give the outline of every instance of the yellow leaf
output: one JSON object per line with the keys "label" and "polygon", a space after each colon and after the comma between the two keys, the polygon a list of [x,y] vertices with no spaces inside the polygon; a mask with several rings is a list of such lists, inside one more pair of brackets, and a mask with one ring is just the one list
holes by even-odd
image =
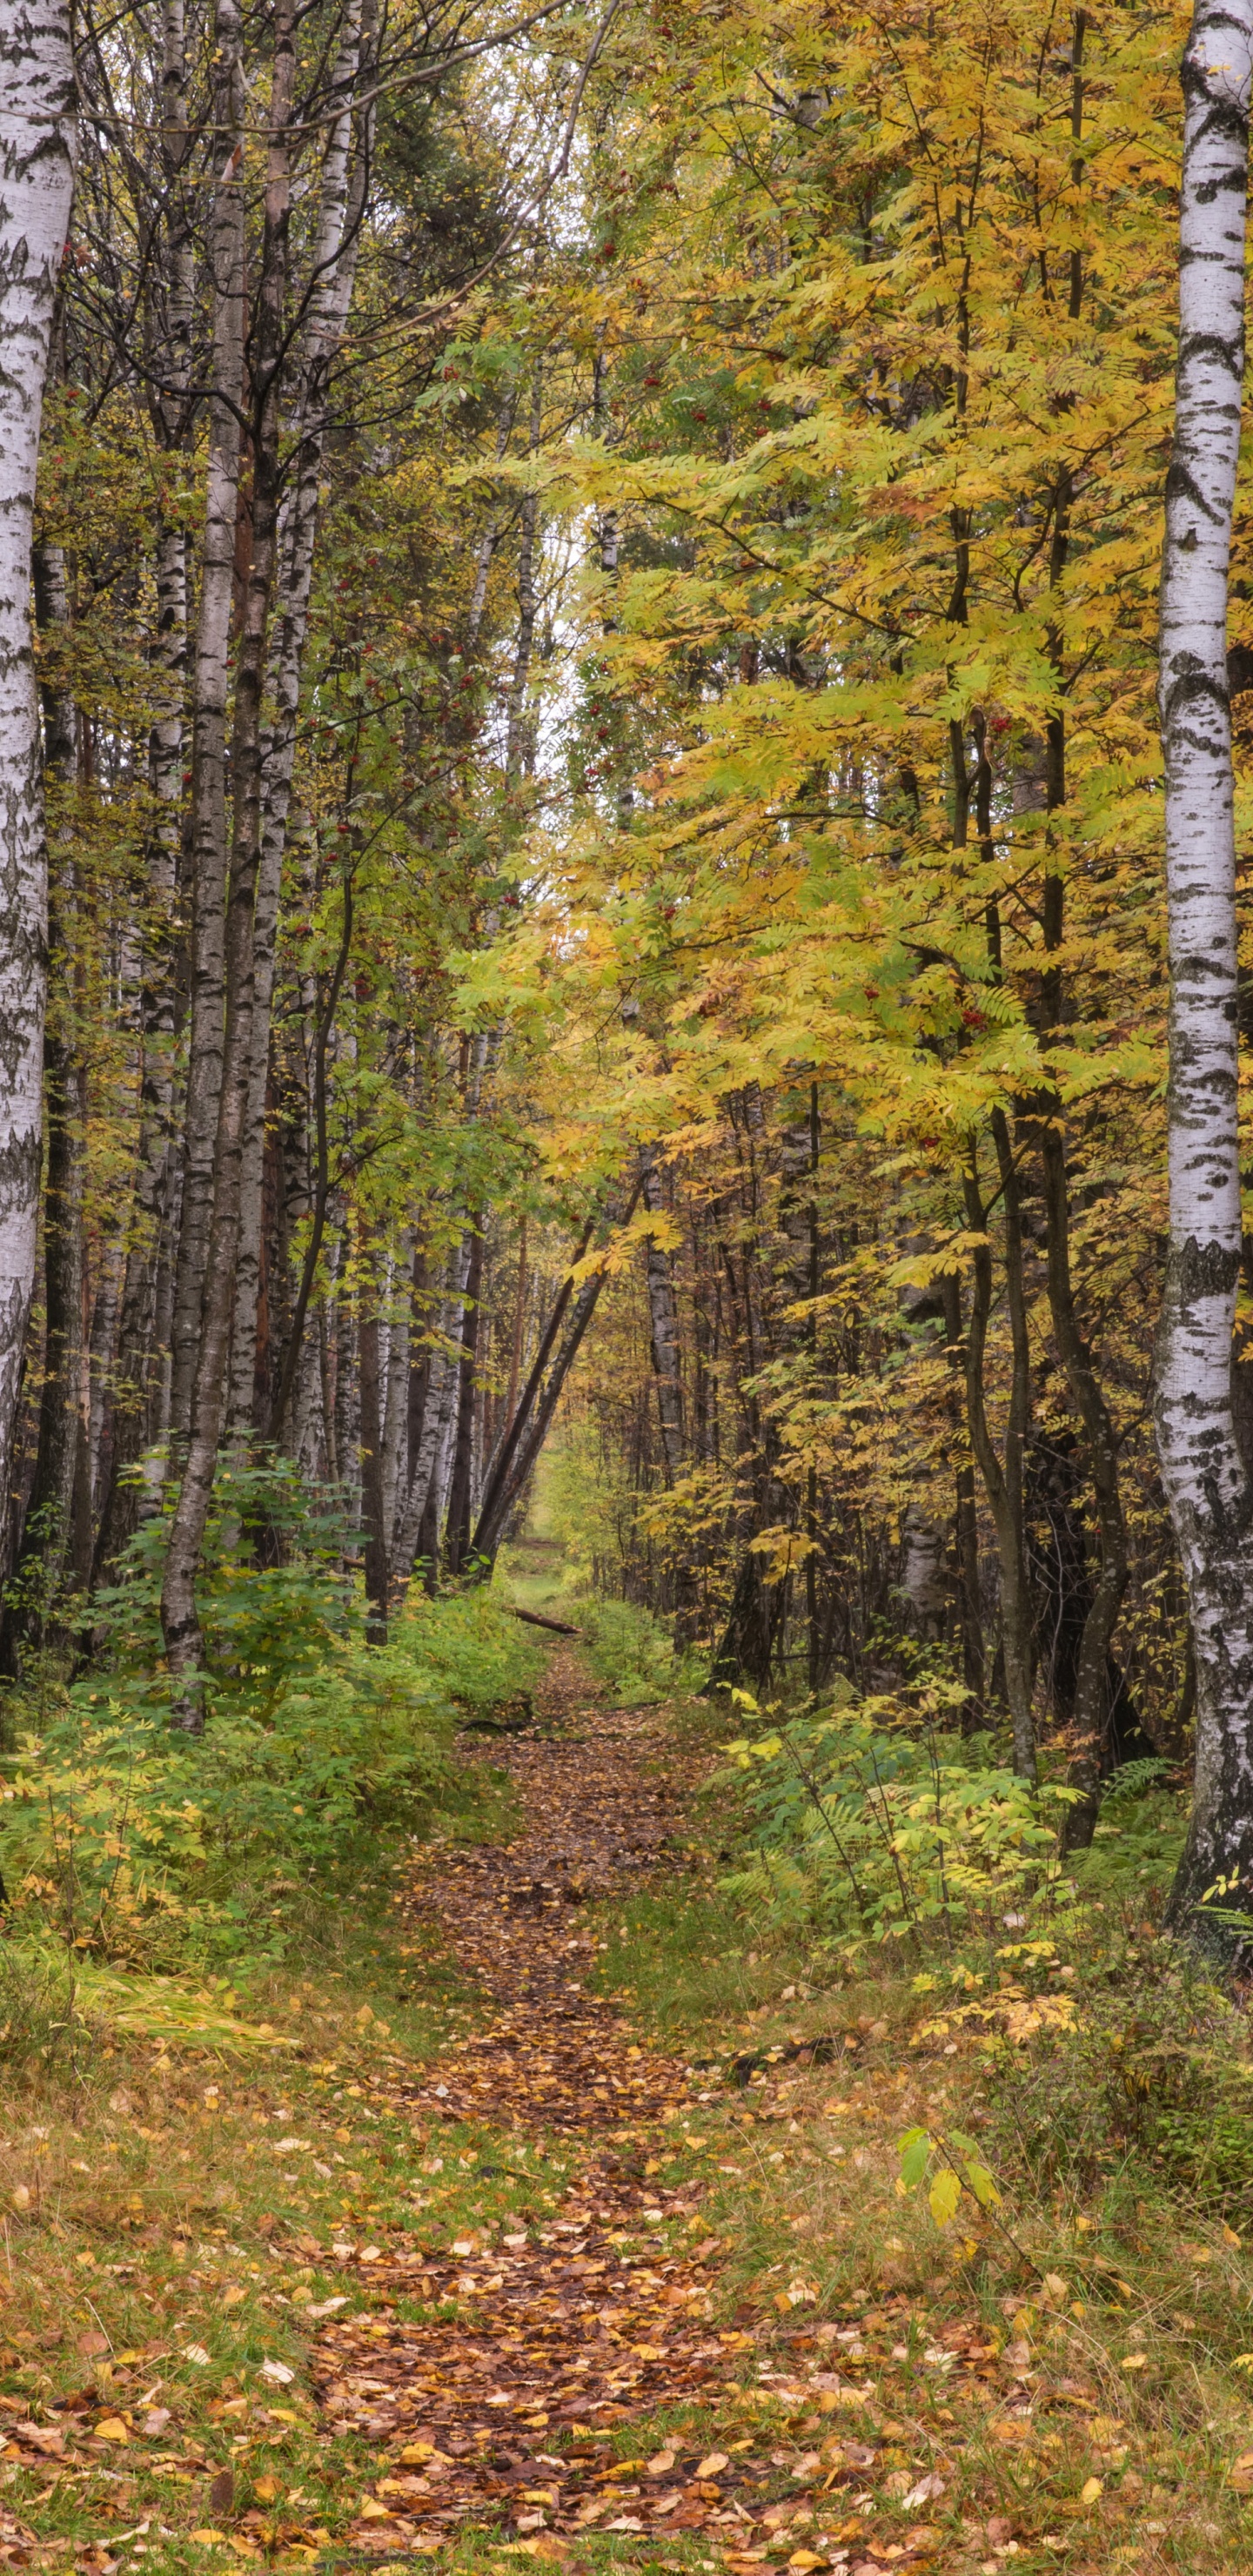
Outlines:
{"label": "yellow leaf", "polygon": [[1102,2480],[1094,2476],[1088,2478],[1081,2491],[1080,2498],[1081,2504],[1089,2507],[1097,2502],[1103,2493],[1104,2489]]}
{"label": "yellow leaf", "polygon": [[729,2464],[728,2455],[715,2450],[705,2457],[698,2466],[696,2473],[697,2479],[716,2479],[726,2470]]}
{"label": "yellow leaf", "polygon": [[936,2175],[929,2188],[928,2199],[931,2212],[936,2224],[941,2227],[949,2223],[955,2214],[961,2198],[961,2185],[957,2176],[949,2170],[942,2170]]}
{"label": "yellow leaf", "polygon": [[389,2509],[374,2498],[368,2497],[363,2502],[360,2508],[361,2519],[392,2519]]}
{"label": "yellow leaf", "polygon": [[1147,2366],[1147,2356],[1143,2353],[1134,2353],[1123,2358],[1120,2367],[1125,2371],[1137,2371]]}
{"label": "yellow leaf", "polygon": [[128,2429],[124,2422],[117,2416],[107,2416],[98,2420],[94,2427],[95,2435],[112,2442],[124,2444],[130,2440]]}

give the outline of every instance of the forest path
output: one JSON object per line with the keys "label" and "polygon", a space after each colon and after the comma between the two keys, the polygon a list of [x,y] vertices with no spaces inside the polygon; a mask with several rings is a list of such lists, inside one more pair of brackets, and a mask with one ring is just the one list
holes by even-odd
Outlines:
{"label": "forest path", "polygon": [[[374,2246],[334,2248],[363,2306],[323,2326],[307,2357],[323,2423],[368,2462],[367,2483],[339,2544],[364,2561],[429,2558],[462,2572],[532,2558],[580,2570],[786,2566],[794,2576],[996,2570],[1040,2513],[1042,2455],[1032,2449],[1025,2345],[1003,2353],[978,2319],[927,2320],[927,2301],[891,2285],[896,2074],[862,2079],[856,2029],[835,2041],[849,2098],[826,2102],[832,2044],[766,2048],[747,2094],[728,2081],[730,2049],[750,2034],[719,2029],[697,2044],[720,2055],[685,2064],[647,2044],[620,1998],[595,1988],[606,1899],[626,1908],[649,1881],[697,1907],[708,1891],[682,1834],[705,1757],[666,1708],[611,1709],[577,1653],[563,1647],[550,1658],[534,1732],[470,1749],[509,1770],[520,1826],[508,1843],[416,1848],[402,1901],[414,1930],[437,1930],[487,2009],[417,2077],[397,2069],[371,2097],[417,2139],[417,2176],[462,2174],[473,2215],[454,2237],[422,2221]],[[844,2165],[814,2148],[834,2113],[865,2125]],[[822,2316],[816,2278],[841,2274],[845,2324]],[[1039,2564],[1091,2566],[1050,2531]]]}
{"label": "forest path", "polygon": [[[689,2169],[678,2181],[652,2180],[680,2142],[695,2087],[710,2101],[710,2078],[642,2044],[618,2002],[591,1987],[600,1943],[583,1909],[630,1889],[676,1854],[684,1800],[692,1786],[662,1711],[606,1710],[581,1660],[565,1647],[552,1655],[541,1691],[538,1732],[486,1748],[512,1779],[522,1828],[509,1843],[418,1853],[407,1901],[417,1916],[437,1922],[461,1969],[490,2001],[486,2021],[442,2054],[409,2105],[475,2135],[481,2176],[514,2175],[525,2211],[507,2215],[501,2232],[474,2230],[445,2250],[392,2252],[371,2263],[372,2312],[327,2327],[314,2354],[314,2379],[330,2420],[380,2446],[380,2478],[351,2539],[370,2554],[435,2549],[468,2523],[492,2522],[537,2556],[568,2554],[558,2535],[595,2529],[665,2537],[722,2526],[725,2538],[749,2540],[744,2509],[733,2494],[756,2465],[742,2452],[735,2469],[704,2440],[656,2442],[644,2485],[627,2478],[609,2428],[673,2405],[713,2399],[753,2337],[712,2321],[707,2231],[696,2216],[701,2188]],[[544,2190],[544,2147],[556,2138],[574,2147],[573,2173],[560,2197]]]}

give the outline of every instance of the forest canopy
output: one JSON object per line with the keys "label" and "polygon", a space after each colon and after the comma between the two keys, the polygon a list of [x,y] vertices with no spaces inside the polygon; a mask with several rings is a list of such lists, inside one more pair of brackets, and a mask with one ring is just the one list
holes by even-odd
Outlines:
{"label": "forest canopy", "polygon": [[1114,1775],[1176,1776],[1195,1745],[1198,1789],[1171,1917],[1240,1946],[1253,1837],[1247,1746],[1253,1676],[1253,1239],[1241,1212],[1250,991],[1243,910],[1253,692],[1248,474],[1239,439],[1250,12],[996,0],[882,5],[454,0],[175,0],[70,22],[54,0],[15,51],[2,327],[21,358],[4,393],[0,1040],[6,1070],[0,1367],[5,1573],[1,1658],[12,1692],[107,1661],[123,1594],[149,1643],[145,1707],[186,1740],[212,1730],[224,1683],[216,1588],[225,1547],[260,1579],[315,1554],[361,1590],[367,1644],[381,1654],[407,1599],[483,1583],[525,1515],[546,1443],[549,1501],[590,1585],[662,1617],[711,1684],[787,1706],[929,1690],[958,1742],[990,1733],[1022,1790],[1061,1785],[1066,1850],[1085,1848]]}

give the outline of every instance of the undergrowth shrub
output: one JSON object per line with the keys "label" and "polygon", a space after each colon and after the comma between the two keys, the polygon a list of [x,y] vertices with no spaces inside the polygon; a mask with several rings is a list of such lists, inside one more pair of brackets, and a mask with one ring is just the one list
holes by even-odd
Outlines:
{"label": "undergrowth shrub", "polygon": [[[339,1570],[342,1535],[331,1515],[311,1512],[285,1467],[220,1474],[199,1601],[207,1648],[207,1728],[200,1740],[170,1730],[158,1614],[162,1527],[144,1525],[101,1609],[101,1661],[68,1686],[43,1664],[27,1689],[13,1695],[0,1827],[0,1863],[13,1926],[48,1929],[77,1954],[170,1970],[240,1955],[262,1962],[279,1957],[312,1898],[355,1896],[399,1833],[425,1833],[437,1819],[468,1825],[490,1787],[455,1763],[451,1739],[465,1712],[516,1693],[534,1671],[535,1649],[487,1593],[414,1603],[395,1622],[386,1648],[366,1645],[357,1586]],[[251,1555],[257,1526],[284,1534],[283,1561],[258,1568]]]}
{"label": "undergrowth shrub", "polygon": [[[849,1956],[870,1942],[953,1940],[974,1929],[984,1936],[1026,1903],[1054,1902],[1062,1888],[1059,1823],[1073,1792],[1050,1781],[1033,1790],[1006,1767],[989,1735],[961,1736],[954,1721],[962,1693],[937,1679],[910,1702],[883,1695],[857,1701],[848,1687],[832,1709],[780,1719],[763,1735],[739,1737],[726,1748],[730,1768],[714,1786],[739,1785],[748,1821],[743,1858],[727,1882],[730,1891],[778,1927],[799,1927]],[[755,1717],[761,1714],[747,1694],[736,1695]]]}
{"label": "undergrowth shrub", "polygon": [[677,1651],[668,1630],[648,1611],[632,1603],[591,1595],[578,1601],[576,1618],[586,1640],[588,1656],[598,1676],[608,1684],[621,1704],[656,1702],[696,1687],[705,1667],[692,1665]]}
{"label": "undergrowth shrub", "polygon": [[1071,1924],[1072,1987],[1066,2028],[1059,2034],[1044,2029],[1023,2047],[991,2039],[985,2051],[990,2123],[998,2134],[998,2153],[1027,2173],[1038,2188],[1084,2199],[1139,2177],[1143,2187],[1156,2181],[1203,2212],[1248,2221],[1253,2214],[1253,2080],[1246,2015],[1208,1981],[1194,1953],[1162,1939],[1150,1961],[1140,1951],[1129,1965],[1115,1953],[1105,1926],[1085,1908]]}
{"label": "undergrowth shrub", "polygon": [[711,1784],[723,1816],[728,1787],[739,1789],[740,1847],[721,1887],[767,1939],[841,1961],[909,1977],[912,2049],[962,2061],[963,2081],[984,2106],[971,2112],[999,2172],[1050,2201],[1147,2207],[1157,2198],[1244,2226],[1253,2223],[1253,2067],[1246,2005],[1216,1988],[1201,1957],[1156,1929],[1185,1824],[1165,1763],[1137,1762],[1106,1785],[1093,1848],[1067,1857],[1061,1832],[1071,1792],[1052,1782],[1032,1791],[1003,1766],[992,1737],[963,1737],[952,1720],[959,1697],[931,1676],[911,1696],[843,1697],[834,1708],[791,1715],[727,1747],[728,1766]]}

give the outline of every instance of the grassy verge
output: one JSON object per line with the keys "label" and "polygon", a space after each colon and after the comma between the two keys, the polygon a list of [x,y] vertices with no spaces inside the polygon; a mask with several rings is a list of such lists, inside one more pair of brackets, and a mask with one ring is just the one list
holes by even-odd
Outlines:
{"label": "grassy verge", "polygon": [[[644,2173],[697,2196],[716,2316],[752,2336],[738,2394],[674,2401],[599,2434],[607,2478],[671,2454],[768,2443],[780,2521],[765,2564],[888,2571],[899,2558],[955,2576],[1177,2570],[1184,2576],[1233,2576],[1253,2563],[1253,2266],[1245,2252],[1243,2134],[1205,2165],[1206,2105],[1182,2106],[1164,2130],[1154,2102],[1197,2058],[1234,2073],[1218,2110],[1237,2123],[1245,2022],[1124,1911],[1084,1912],[1063,1955],[1032,1980],[990,1940],[986,1984],[918,1984],[935,1967],[886,1951],[855,1973],[727,1894],[721,1808],[680,1874],[601,1911],[603,1975],[647,2035],[701,2067],[700,2106],[636,2148]],[[369,2312],[369,2248],[490,2238],[556,2208],[578,2165],[579,2143],[415,2117],[407,2093],[440,2044],[479,2011],[432,1939],[400,1929],[385,1868],[302,1973],[271,1970],[248,1989],[251,2051],[97,2034],[75,2061],[63,2039],[0,2069],[0,2411],[7,2426],[0,2504],[51,2567],[215,2570],[250,2557],[281,2568],[346,2566],[344,2536],[380,2483],[380,2460],[359,2437],[327,2431],[307,2390],[309,2343],[330,2300]],[[1002,2195],[991,2210],[965,2192],[947,2226],[936,2226],[925,2192],[901,2189],[900,2137],[920,2126],[936,2141],[974,2140]],[[526,2545],[478,2530],[447,2542],[440,2564],[501,2574],[527,2553],[597,2570],[657,2563],[628,2533]],[[821,2537],[787,2510],[789,2481],[814,2486],[816,2460],[834,2487]],[[1076,1997],[1070,2026],[1029,2011],[1062,1982]],[[665,2562],[704,2571],[721,2562],[696,2534]],[[674,1711],[688,1737],[719,1732],[708,1711]],[[649,2240],[663,2255],[679,2222]]]}
{"label": "grassy verge", "polygon": [[[1082,1991],[1076,2032],[1039,2029],[1012,2040],[983,2023],[944,2022],[910,1975],[825,1973],[801,1943],[759,1938],[713,1883],[684,1897],[645,1892],[607,1919],[606,1971],[671,2044],[739,2065],[739,2108],[730,2110],[705,2209],[726,2250],[723,2301],[775,2346],[781,2377],[806,2375],[816,2350],[859,2385],[868,2461],[891,2462],[902,2494],[933,2476],[944,2490],[927,2508],[944,2570],[1015,2568],[1238,2570],[1253,2564],[1252,2268],[1232,2194],[1194,2167],[1184,2185],[1135,2116],[1185,2023],[1240,2069],[1244,2021],[1143,1934],[1130,1961],[1099,1957]],[[902,2191],[899,2140],[918,2127],[937,2142],[965,2138],[995,2175],[1000,2199],[987,2211],[965,2190],[950,2224],[937,2226],[925,2193]],[[832,2428],[812,2408],[792,2430],[818,2444]],[[831,2045],[831,2063],[805,2063],[815,2040]],[[1159,2007],[1152,2035],[1142,2021],[1149,1993]]]}

